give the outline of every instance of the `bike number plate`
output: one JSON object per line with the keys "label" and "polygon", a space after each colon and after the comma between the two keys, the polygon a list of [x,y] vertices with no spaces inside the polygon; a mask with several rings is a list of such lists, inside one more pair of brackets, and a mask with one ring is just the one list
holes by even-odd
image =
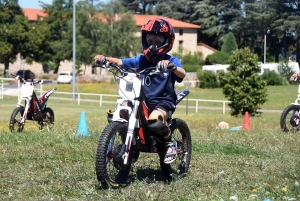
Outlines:
{"label": "bike number plate", "polygon": [[126,82],[126,86],[125,91],[130,92],[132,91],[133,87],[133,83],[131,82]]}
{"label": "bike number plate", "polygon": [[32,96],[34,87],[32,84],[33,83],[28,82],[24,82],[21,87],[21,96],[25,97],[29,97]]}

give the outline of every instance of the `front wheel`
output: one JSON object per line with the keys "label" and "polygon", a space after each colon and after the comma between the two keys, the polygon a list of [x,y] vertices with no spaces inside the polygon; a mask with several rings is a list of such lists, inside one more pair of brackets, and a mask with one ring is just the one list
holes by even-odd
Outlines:
{"label": "front wheel", "polygon": [[160,164],[162,171],[164,175],[168,180],[172,179],[173,176],[184,176],[186,172],[187,172],[190,165],[191,156],[192,152],[192,142],[191,138],[190,131],[187,125],[183,120],[176,118],[172,120],[172,124],[170,127],[172,133],[172,137],[174,141],[175,139],[177,143],[177,158],[174,162],[170,164],[166,164],[164,163],[164,159],[166,152],[166,148],[163,146],[161,146],[159,151],[158,152],[160,160]]}
{"label": "front wheel", "polygon": [[24,128],[25,120],[22,124],[21,121],[23,117],[24,111],[24,107],[16,107],[12,113],[10,120],[9,127],[10,131],[13,132],[15,131],[22,132]]}
{"label": "front wheel", "polygon": [[280,119],[280,123],[281,129],[285,132],[289,132],[294,133],[299,131],[300,129],[300,105],[291,105],[287,107],[286,107],[282,113]]}
{"label": "front wheel", "polygon": [[120,156],[124,153],[124,145],[126,137],[127,131],[127,123],[121,122],[111,122],[106,126],[101,135],[98,144],[96,156],[96,173],[97,179],[100,183],[103,188],[107,188],[111,187],[116,188],[120,187],[121,183],[125,182],[130,170],[131,164],[131,156],[129,159],[127,165],[123,165],[123,161]]}

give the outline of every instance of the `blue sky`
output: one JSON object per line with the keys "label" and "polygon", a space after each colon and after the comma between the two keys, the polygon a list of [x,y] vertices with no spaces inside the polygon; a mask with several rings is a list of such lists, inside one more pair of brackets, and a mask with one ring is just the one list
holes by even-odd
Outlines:
{"label": "blue sky", "polygon": [[18,1],[20,6],[20,7],[25,8],[41,8],[39,1],[40,1],[47,4],[52,4],[52,0],[20,0]]}
{"label": "blue sky", "polygon": [[[18,0],[20,7],[25,8],[43,8],[40,5],[39,1],[40,1],[47,4],[52,4],[52,1],[54,0]],[[74,0],[77,2],[80,0]],[[105,2],[108,0],[102,0]]]}

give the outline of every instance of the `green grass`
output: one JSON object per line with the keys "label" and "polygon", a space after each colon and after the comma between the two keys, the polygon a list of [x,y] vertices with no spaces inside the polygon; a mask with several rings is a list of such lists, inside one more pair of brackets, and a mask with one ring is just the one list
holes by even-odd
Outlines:
{"label": "green grass", "polygon": [[[10,115],[16,104],[16,96],[0,100],[1,113],[0,120],[0,200],[64,200],[230,200],[230,196],[235,196],[240,200],[262,200],[266,198],[277,200],[300,199],[300,150],[299,146],[300,142],[299,134],[287,134],[282,132],[279,125],[280,112],[271,113],[267,112],[258,117],[251,117],[251,131],[216,130],[216,126],[221,121],[226,121],[231,126],[242,126],[243,118],[230,117],[228,112],[224,115],[218,110],[201,110],[196,114],[194,109],[190,109],[187,116],[185,108],[179,108],[174,115],[186,121],[190,129],[193,142],[193,149],[190,169],[186,177],[174,181],[168,184],[164,182],[160,169],[157,155],[142,153],[140,159],[133,166],[129,176],[131,183],[126,187],[116,190],[103,190],[98,188],[95,172],[95,154],[100,134],[107,123],[105,113],[108,108],[113,108],[115,104],[106,104],[101,107],[96,103],[83,103],[79,105],[75,102],[50,99],[48,104],[54,111],[56,116],[55,125],[51,132],[39,131],[35,122],[28,122],[23,133],[8,133],[8,122]],[[297,86],[268,87],[269,99],[264,107],[276,110],[281,110],[296,99]],[[205,99],[225,99],[218,89],[208,90],[192,89],[191,97]],[[90,137],[79,137],[75,136],[81,111],[85,111]],[[58,85],[60,92],[65,87],[71,87],[68,85]],[[86,90],[91,90],[94,86],[90,85]],[[106,87],[107,91],[113,90]],[[98,89],[100,94],[102,89]]]}

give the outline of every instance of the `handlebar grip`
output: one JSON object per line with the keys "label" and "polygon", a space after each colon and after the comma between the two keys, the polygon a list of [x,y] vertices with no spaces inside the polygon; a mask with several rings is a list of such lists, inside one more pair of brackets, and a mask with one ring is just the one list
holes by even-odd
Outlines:
{"label": "handlebar grip", "polygon": [[104,68],[108,68],[110,63],[112,63],[108,60],[106,60],[104,64],[99,64],[97,63],[91,66],[94,68],[97,67]]}
{"label": "handlebar grip", "polygon": [[169,65],[168,63],[167,69],[171,69],[176,66],[175,65],[174,63],[170,63]]}

